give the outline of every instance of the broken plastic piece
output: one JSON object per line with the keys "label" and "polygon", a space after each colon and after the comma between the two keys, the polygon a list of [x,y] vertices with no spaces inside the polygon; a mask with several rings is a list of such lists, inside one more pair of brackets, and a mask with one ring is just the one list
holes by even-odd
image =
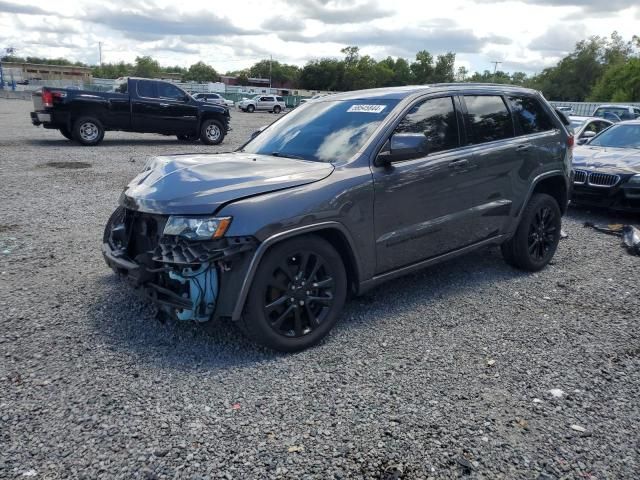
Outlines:
{"label": "broken plastic piece", "polygon": [[640,256],[640,230],[633,226],[629,225],[625,225],[622,230],[622,235],[623,241],[629,253]]}

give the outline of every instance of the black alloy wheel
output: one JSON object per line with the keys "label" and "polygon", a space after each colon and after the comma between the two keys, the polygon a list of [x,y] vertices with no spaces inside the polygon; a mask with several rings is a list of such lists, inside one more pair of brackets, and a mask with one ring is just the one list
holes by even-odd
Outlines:
{"label": "black alloy wheel", "polygon": [[249,294],[245,311],[240,326],[245,333],[256,342],[277,350],[286,351],[294,351],[306,348],[316,343],[325,336],[335,323],[345,302],[347,285],[345,269],[340,256],[330,244],[321,238],[313,236],[307,236],[294,239],[274,247],[266,255],[259,267]]}
{"label": "black alloy wheel", "polygon": [[561,212],[557,202],[551,195],[538,193],[533,195],[522,213],[519,225],[513,237],[501,245],[502,254],[507,263],[517,268],[530,271],[538,271],[545,267],[553,257],[557,249],[560,240],[561,222]]}
{"label": "black alloy wheel", "polygon": [[266,287],[263,311],[271,326],[278,334],[289,337],[300,337],[309,333],[319,326],[326,319],[335,296],[335,282],[330,268],[325,259],[315,252],[307,251],[301,251],[281,260],[279,265],[272,271],[271,280]]}
{"label": "black alloy wheel", "polygon": [[543,260],[555,246],[555,239],[557,227],[554,221],[555,213],[548,207],[541,207],[535,214],[533,220],[529,226],[528,247],[529,254],[537,261]]}

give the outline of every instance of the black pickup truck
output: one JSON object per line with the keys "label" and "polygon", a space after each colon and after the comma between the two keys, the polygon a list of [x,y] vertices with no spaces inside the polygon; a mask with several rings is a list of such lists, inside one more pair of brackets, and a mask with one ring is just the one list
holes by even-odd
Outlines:
{"label": "black pickup truck", "polygon": [[170,135],[176,135],[179,140],[200,140],[206,144],[215,145],[221,143],[229,130],[230,111],[224,106],[200,102],[172,83],[163,81],[129,77],[117,80],[113,92],[99,92],[80,90],[51,88],[45,87],[33,93],[35,111],[30,113],[33,125],[51,129],[57,129],[67,138],[78,142],[83,145],[96,145],[102,141],[105,131],[112,130]]}

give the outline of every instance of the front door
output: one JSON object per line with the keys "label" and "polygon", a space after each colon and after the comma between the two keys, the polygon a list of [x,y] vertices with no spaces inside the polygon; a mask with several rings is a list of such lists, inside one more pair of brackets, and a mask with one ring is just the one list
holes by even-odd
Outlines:
{"label": "front door", "polygon": [[157,87],[158,93],[158,99],[160,107],[160,117],[158,121],[160,127],[160,131],[166,133],[191,133],[197,131],[198,117],[198,106],[191,103],[189,98],[181,89],[169,83],[159,82]]}
{"label": "front door", "polygon": [[414,105],[399,123],[393,133],[407,133],[424,134],[427,140],[427,154],[419,157],[398,162],[382,167],[372,167],[375,193],[375,230],[378,274],[420,261],[459,247],[465,241],[459,239],[459,229],[464,227],[464,222],[460,217],[469,203],[465,186],[460,177],[468,166],[468,159],[461,151],[460,120],[453,97],[445,96],[421,101]]}
{"label": "front door", "polygon": [[257,109],[260,110],[272,110],[275,104],[274,97],[267,96],[263,96],[261,97],[260,97],[257,103]]}

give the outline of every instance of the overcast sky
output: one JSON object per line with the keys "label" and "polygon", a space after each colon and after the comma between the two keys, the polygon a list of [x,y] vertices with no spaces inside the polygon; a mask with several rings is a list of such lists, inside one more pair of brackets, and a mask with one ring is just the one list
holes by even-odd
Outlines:
{"label": "overcast sky", "polygon": [[362,51],[379,59],[388,55],[412,58],[418,50],[425,49],[435,54],[450,51],[457,52],[457,63],[475,71],[493,68],[491,61],[502,61],[500,68],[510,71],[520,70],[532,73],[552,64],[573,48],[576,41],[592,35],[608,36],[615,29],[628,40],[634,34],[640,34],[640,0],[530,0],[508,1],[482,0],[450,0],[434,2],[423,0],[263,0],[215,1],[135,0],[104,2],[93,0],[59,0],[55,2],[0,0],[0,48],[14,46],[19,56],[64,57],[92,64],[98,63],[98,42],[103,42],[103,62],[132,61],[139,55],[152,55],[163,65],[187,66],[201,59],[221,72],[242,69],[271,54],[278,61],[302,65],[311,59],[322,57],[341,57],[340,49],[347,45],[359,45]]}

